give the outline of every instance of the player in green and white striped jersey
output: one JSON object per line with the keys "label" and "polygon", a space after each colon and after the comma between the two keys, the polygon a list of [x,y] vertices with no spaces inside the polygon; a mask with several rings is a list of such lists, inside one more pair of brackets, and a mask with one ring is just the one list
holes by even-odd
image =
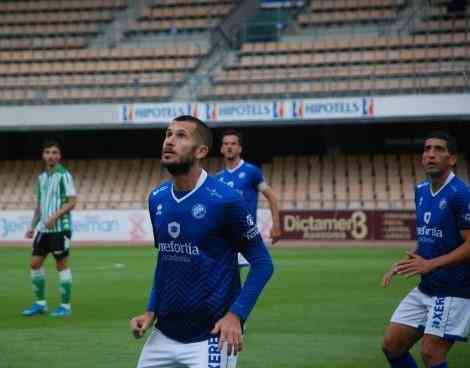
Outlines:
{"label": "player in green and white striped jersey", "polygon": [[68,265],[69,250],[72,230],[71,210],[76,206],[76,193],[72,177],[65,167],[60,164],[61,156],[61,150],[59,144],[54,141],[48,141],[43,145],[42,158],[45,163],[46,170],[38,176],[37,187],[37,204],[31,225],[26,234],[26,238],[33,238],[36,228],[38,233],[34,239],[31,264],[31,275],[33,287],[36,296],[36,300],[31,307],[21,312],[25,316],[32,316],[42,314],[47,311],[47,304],[44,296],[45,286],[45,276],[43,265],[45,259],[49,253],[53,254],[59,274],[60,284],[61,304],[51,315],[57,317],[71,315],[71,306],[70,302],[72,278],[71,271]]}

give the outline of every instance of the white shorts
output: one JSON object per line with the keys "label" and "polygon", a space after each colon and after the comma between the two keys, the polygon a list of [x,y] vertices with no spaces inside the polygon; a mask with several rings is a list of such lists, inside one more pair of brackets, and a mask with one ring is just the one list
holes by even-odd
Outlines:
{"label": "white shorts", "polygon": [[450,341],[466,341],[469,333],[470,325],[470,299],[454,297],[435,297],[429,296],[421,292],[418,288],[414,288],[401,302],[392,316],[391,322],[406,325],[416,328],[425,334],[434,335]]}
{"label": "white shorts", "polygon": [[239,267],[247,266],[251,265],[249,263],[244,256],[240,253],[238,253],[238,263]]}
{"label": "white shorts", "polygon": [[137,368],[181,368],[185,367],[190,368],[236,368],[237,356],[227,356],[226,351],[220,352],[218,348],[219,337],[214,337],[201,342],[191,343],[182,343],[169,338],[160,331],[154,328],[146,342],[141,353],[137,366]]}

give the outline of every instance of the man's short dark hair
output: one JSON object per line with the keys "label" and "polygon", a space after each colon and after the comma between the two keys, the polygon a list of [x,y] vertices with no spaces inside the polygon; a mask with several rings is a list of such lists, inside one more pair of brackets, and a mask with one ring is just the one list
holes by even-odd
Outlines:
{"label": "man's short dark hair", "polygon": [[188,115],[181,115],[172,120],[175,122],[190,122],[196,124],[196,132],[202,144],[208,147],[209,152],[212,147],[212,141],[213,141],[211,129],[202,121],[194,116]]}
{"label": "man's short dark hair", "polygon": [[60,151],[62,152],[60,143],[56,140],[49,139],[49,140],[44,141],[42,145],[42,151],[43,151],[48,148],[55,147]]}
{"label": "man's short dark hair", "polygon": [[243,146],[243,137],[242,133],[234,129],[226,129],[222,134],[222,140],[223,142],[223,138],[227,136],[235,136],[238,138],[238,142],[240,146]]}
{"label": "man's short dark hair", "polygon": [[447,132],[445,131],[434,131],[429,134],[425,137],[425,141],[432,138],[436,139],[440,139],[446,141],[448,152],[453,155],[457,154],[457,143],[455,137],[454,137]]}

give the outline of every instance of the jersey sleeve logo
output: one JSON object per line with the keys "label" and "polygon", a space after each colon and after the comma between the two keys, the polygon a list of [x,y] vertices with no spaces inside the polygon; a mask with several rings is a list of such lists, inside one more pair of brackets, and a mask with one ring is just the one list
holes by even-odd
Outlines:
{"label": "jersey sleeve logo", "polygon": [[199,203],[193,206],[191,211],[192,215],[195,219],[200,219],[204,218],[207,212],[207,210],[205,206]]}
{"label": "jersey sleeve logo", "polygon": [[180,224],[177,222],[172,222],[168,224],[168,232],[171,237],[175,239],[179,237],[180,233]]}
{"label": "jersey sleeve logo", "polygon": [[158,216],[162,215],[162,211],[163,207],[162,204],[158,204],[157,209],[157,211],[155,213],[156,216]]}
{"label": "jersey sleeve logo", "polygon": [[424,215],[424,221],[426,224],[430,224],[429,223],[431,219],[431,212],[425,212]]}
{"label": "jersey sleeve logo", "polygon": [[164,191],[169,188],[167,186],[163,186],[163,187],[157,189],[152,192],[152,195],[155,196],[159,193]]}

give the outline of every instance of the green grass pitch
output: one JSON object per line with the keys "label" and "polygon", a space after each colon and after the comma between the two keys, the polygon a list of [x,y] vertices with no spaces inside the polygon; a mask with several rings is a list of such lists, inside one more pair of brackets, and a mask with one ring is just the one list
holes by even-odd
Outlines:
{"label": "green grass pitch", "polygon": [[[391,263],[402,256],[404,249],[338,248],[304,249],[271,249],[276,265],[276,273],[250,318],[246,340],[246,348],[239,359],[239,367],[300,368],[342,368],[387,367],[380,351],[380,343],[384,328],[395,306],[417,280],[395,279],[390,289],[382,289],[379,285],[381,275]],[[154,267],[155,251],[150,247],[85,247],[73,249],[71,261],[73,276],[73,315],[66,319],[53,319],[48,316],[25,318],[20,315],[21,310],[31,304],[32,295],[28,269],[30,253],[28,248],[0,248],[1,281],[0,286],[0,368],[28,368],[32,367],[55,368],[95,367],[106,368],[135,367],[144,340],[135,340],[128,330],[128,318],[144,311]],[[58,305],[58,278],[51,259],[47,259],[46,293],[50,309]],[[470,348],[460,342],[451,353],[448,365],[453,368],[468,368],[470,363]],[[418,349],[412,352],[419,359]]]}

